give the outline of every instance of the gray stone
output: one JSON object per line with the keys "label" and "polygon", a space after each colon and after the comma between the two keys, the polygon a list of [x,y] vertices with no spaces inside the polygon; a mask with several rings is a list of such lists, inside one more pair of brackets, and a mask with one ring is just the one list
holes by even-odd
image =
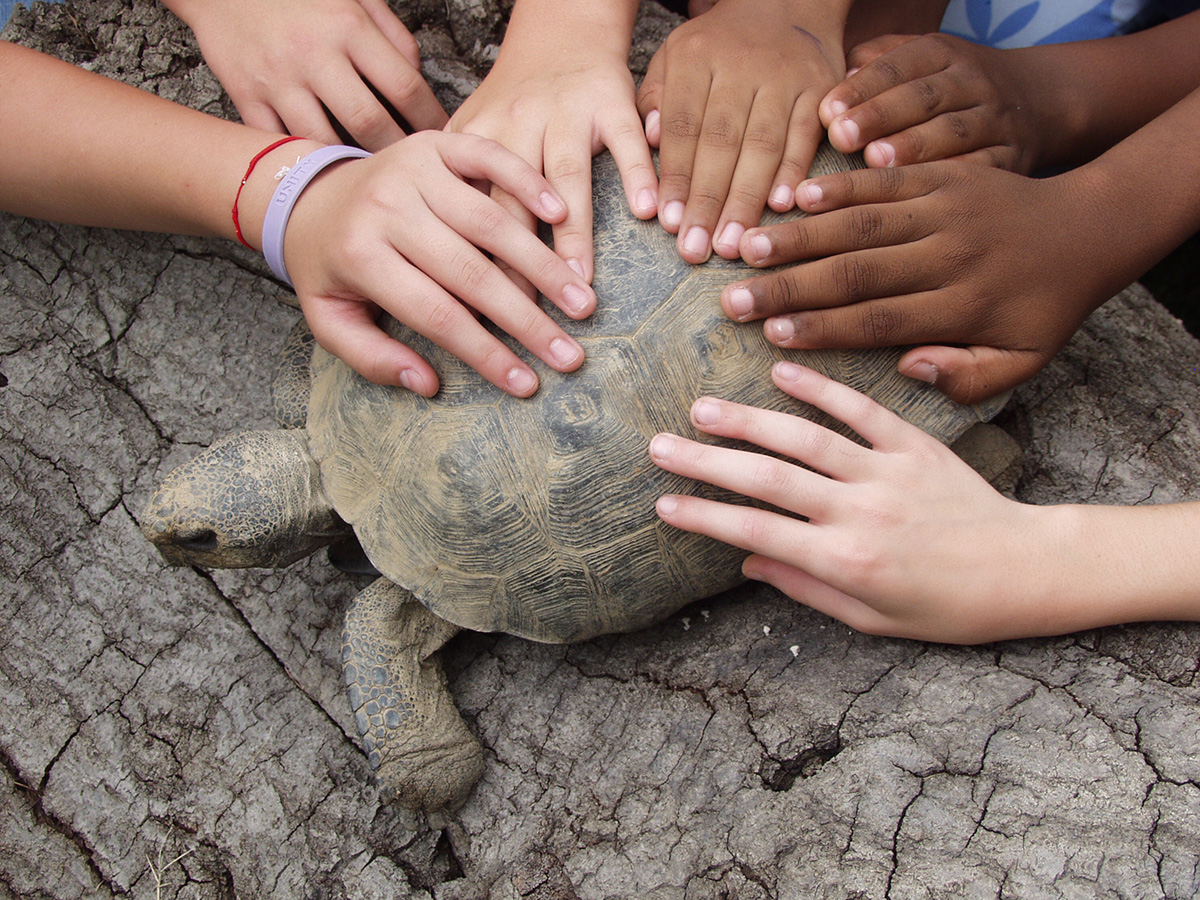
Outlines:
{"label": "gray stone", "polygon": [[[58,227],[0,218],[0,787],[0,897],[671,898],[1190,898],[1200,893],[1200,626],[1158,623],[968,649],[861,636],[762,587],[748,587],[691,607],[652,630],[564,647],[470,634],[452,643],[447,670],[460,705],[487,752],[485,776],[461,811],[440,821],[404,817],[380,803],[341,687],[337,635],[345,605],[362,586],[315,558],[280,572],[166,570],[133,519],[165,472],[223,433],[271,425],[268,384],[277,353],[297,315],[254,256],[226,243]],[[999,421],[1026,449],[1016,496],[1031,502],[1145,503],[1197,498],[1200,478],[1200,344],[1137,286],[1102,307],[1044,372],[1019,391]],[[149,1],[91,0],[18,12],[6,35],[209,110],[231,112],[183,29]],[[443,97],[458,96],[480,75],[429,4],[412,6]]]}

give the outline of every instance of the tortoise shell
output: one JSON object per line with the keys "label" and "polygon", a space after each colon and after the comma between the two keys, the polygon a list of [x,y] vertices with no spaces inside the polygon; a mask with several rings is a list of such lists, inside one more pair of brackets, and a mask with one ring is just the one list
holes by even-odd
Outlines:
{"label": "tortoise shell", "polygon": [[[786,351],[767,342],[760,323],[739,324],[725,317],[718,302],[722,286],[753,271],[742,263],[715,258],[697,267],[680,259],[673,238],[656,222],[637,221],[628,210],[616,166],[606,153],[594,163],[596,312],[585,321],[569,320],[541,297],[545,308],[585,347],[586,363],[574,373],[560,374],[534,359],[542,387],[529,400],[510,397],[437,346],[393,321],[388,332],[423,354],[441,375],[442,390],[430,400],[404,390],[374,385],[319,348],[314,352],[307,432],[325,489],[338,513],[352,525],[368,557],[383,575],[410,590],[437,615],[466,629],[506,632],[539,641],[564,642],[647,627],[688,603],[740,584],[743,550],[665,525],[655,514],[655,499],[665,493],[690,493],[726,499],[721,491],[660,470],[649,459],[647,444],[659,430],[692,435],[688,410],[696,396],[710,395],[829,421],[827,417],[777,390],[768,375],[775,361],[790,358],[854,386],[946,443],[999,410],[1000,402],[974,409],[954,404],[934,388],[898,374],[900,350]],[[813,174],[862,166],[825,145],[813,166]],[[530,354],[502,335],[518,353]]]}

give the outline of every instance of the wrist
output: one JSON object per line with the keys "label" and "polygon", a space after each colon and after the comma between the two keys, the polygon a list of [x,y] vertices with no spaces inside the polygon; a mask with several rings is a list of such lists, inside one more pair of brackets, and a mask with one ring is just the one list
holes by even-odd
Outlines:
{"label": "wrist", "polygon": [[[324,146],[319,142],[305,139],[282,143],[265,153],[252,165],[253,154],[245,160],[246,172],[243,176],[244,183],[232,185],[232,196],[236,201],[237,223],[240,227],[242,242],[254,250],[261,250],[264,220],[272,197],[282,178],[299,160]],[[232,206],[226,216],[228,228],[224,236],[234,240],[239,239],[234,221]],[[269,135],[265,135],[260,153],[272,143]]]}
{"label": "wrist", "polygon": [[284,259],[284,243],[288,222],[295,206],[306,189],[321,173],[333,165],[346,160],[369,157],[373,154],[359,148],[343,145],[331,145],[318,148],[301,159],[283,175],[273,193],[265,211],[262,227],[262,251],[270,269],[276,277],[290,285],[291,281]]}

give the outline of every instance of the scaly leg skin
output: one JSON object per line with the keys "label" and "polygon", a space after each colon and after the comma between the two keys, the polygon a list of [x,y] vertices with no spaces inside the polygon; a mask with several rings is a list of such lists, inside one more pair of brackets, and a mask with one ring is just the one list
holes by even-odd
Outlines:
{"label": "scaly leg skin", "polygon": [[409,808],[429,811],[450,810],[460,807],[483,772],[483,751],[454,705],[437,653],[460,629],[431,613],[407,591],[383,577],[359,594],[346,614],[342,655],[345,678],[356,724],[383,798]]}

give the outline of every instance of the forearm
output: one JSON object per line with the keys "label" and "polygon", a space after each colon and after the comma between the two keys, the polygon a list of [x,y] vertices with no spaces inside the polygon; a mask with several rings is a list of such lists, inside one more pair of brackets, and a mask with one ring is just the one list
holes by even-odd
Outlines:
{"label": "forearm", "polygon": [[1114,624],[1142,621],[1200,621],[1200,521],[1200,503],[1179,504],[1124,507],[1104,506],[1059,506],[1037,510],[1047,523],[1046,539],[1039,552],[1044,554],[1045,567],[1029,566],[1030,578],[1040,578],[1041,585],[1029,585],[1029,596],[1037,599],[1027,613],[1038,628],[1029,633],[1063,633]]}
{"label": "forearm", "polygon": [[516,0],[496,63],[511,57],[526,58],[531,54],[539,59],[551,59],[561,56],[569,61],[584,51],[590,56],[611,57],[626,63],[630,51],[633,28],[639,4],[638,0]]}
{"label": "forearm", "polygon": [[[0,128],[0,208],[12,213],[72,224],[234,237],[231,209],[235,193],[251,158],[279,136],[208,116],[16,45],[0,41],[0,121],[23,126]],[[257,246],[265,207],[275,184],[271,177],[282,159],[292,160],[320,145],[297,141],[267,158],[243,192],[239,210],[246,239]]]}
{"label": "forearm", "polygon": [[1044,143],[1038,166],[1076,164],[1092,158],[1142,127],[1200,86],[1200,56],[1195,49],[1200,43],[1200,11],[1137,34],[1112,38],[1002,51],[1011,58],[1013,75],[1025,81],[1025,96],[1032,98]]}
{"label": "forearm", "polygon": [[1090,249],[1074,254],[1083,277],[1091,278],[1111,271],[1108,296],[1137,278],[1200,228],[1200,87],[1157,118],[1090,163],[1057,177],[1073,182],[1073,224],[1063,225]]}

